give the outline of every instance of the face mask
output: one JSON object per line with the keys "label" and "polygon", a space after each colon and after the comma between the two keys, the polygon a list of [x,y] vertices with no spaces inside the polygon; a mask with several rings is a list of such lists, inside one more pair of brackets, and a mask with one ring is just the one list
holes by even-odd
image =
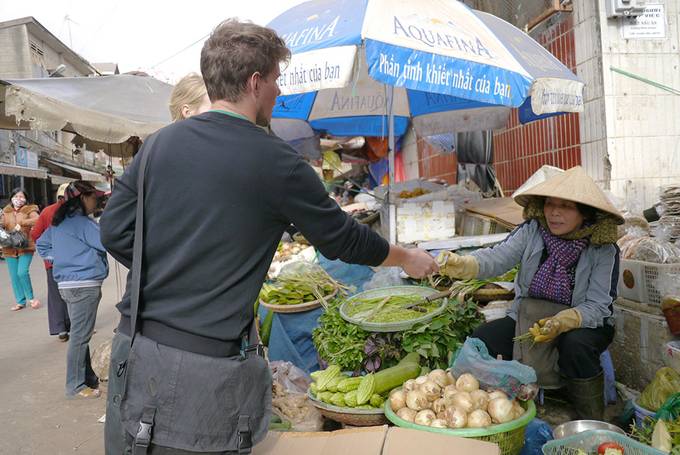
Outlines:
{"label": "face mask", "polygon": [[19,208],[23,207],[26,203],[26,200],[22,198],[15,197],[11,199],[11,201],[14,207],[18,209]]}

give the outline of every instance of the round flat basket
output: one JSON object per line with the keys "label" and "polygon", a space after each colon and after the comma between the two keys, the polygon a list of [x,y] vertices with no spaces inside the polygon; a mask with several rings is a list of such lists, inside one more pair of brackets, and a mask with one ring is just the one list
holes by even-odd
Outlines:
{"label": "round flat basket", "polygon": [[347,321],[358,326],[364,330],[371,332],[395,332],[408,330],[416,324],[428,321],[442,313],[446,308],[449,300],[446,298],[441,299],[441,304],[435,310],[417,318],[404,321],[388,322],[384,323],[368,322],[349,316],[348,311],[357,301],[363,299],[384,298],[390,296],[394,296],[415,295],[425,297],[432,295],[439,291],[431,288],[420,286],[395,286],[393,287],[379,288],[366,291],[356,294],[345,301],[340,307],[339,311],[342,318]]}
{"label": "round flat basket", "polygon": [[396,426],[449,435],[480,440],[498,444],[502,455],[518,455],[521,451],[524,445],[525,427],[533,420],[536,415],[536,411],[535,404],[531,401],[522,404],[526,411],[521,417],[507,423],[494,425],[484,428],[454,429],[425,427],[402,419],[393,412],[387,399],[385,403],[385,415],[387,419],[396,425]]}
{"label": "round flat basket", "polygon": [[[293,305],[276,305],[270,304],[260,299],[260,305],[274,312],[279,313],[296,313],[309,311],[317,308],[321,306],[321,302],[318,300],[311,301]],[[338,293],[338,289],[336,289],[331,293],[324,297],[326,299],[332,299]]]}
{"label": "round flat basket", "polygon": [[330,419],[347,425],[356,426],[377,426],[386,424],[387,422],[383,409],[358,409],[339,407],[324,403],[316,399],[308,392],[308,398],[312,404],[316,407],[323,416]]}

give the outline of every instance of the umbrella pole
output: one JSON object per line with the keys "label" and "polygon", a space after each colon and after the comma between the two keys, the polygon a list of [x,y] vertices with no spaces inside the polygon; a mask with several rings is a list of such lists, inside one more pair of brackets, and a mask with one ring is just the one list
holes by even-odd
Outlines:
{"label": "umbrella pole", "polygon": [[387,83],[387,97],[386,97],[388,113],[388,168],[389,172],[388,195],[389,230],[389,240],[391,244],[396,244],[397,238],[396,213],[395,198],[392,189],[395,182],[395,145],[394,122],[393,103],[394,87]]}

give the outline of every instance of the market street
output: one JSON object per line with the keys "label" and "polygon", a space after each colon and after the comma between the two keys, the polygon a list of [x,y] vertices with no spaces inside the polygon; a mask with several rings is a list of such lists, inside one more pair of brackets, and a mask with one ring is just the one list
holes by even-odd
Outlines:
{"label": "market street", "polygon": [[[0,331],[3,335],[4,342],[0,348],[0,440],[0,454],[65,454],[82,453],[90,455],[103,454],[103,441],[104,425],[97,420],[105,413],[106,398],[104,393],[99,399],[66,400],[64,393],[67,343],[63,343],[48,335],[47,320],[47,309],[46,276],[42,261],[36,254],[31,265],[31,275],[36,297],[44,304],[39,310],[25,309],[18,312],[9,311],[10,306],[14,303],[6,263],[0,260]],[[92,350],[111,336],[118,320],[118,313],[114,306],[117,300],[116,273],[114,262],[110,259],[111,268],[109,276],[102,288],[103,295],[99,308],[95,333],[91,342]],[[119,280],[126,278],[122,268],[119,273]],[[106,383],[102,383],[102,389],[106,390]]]}

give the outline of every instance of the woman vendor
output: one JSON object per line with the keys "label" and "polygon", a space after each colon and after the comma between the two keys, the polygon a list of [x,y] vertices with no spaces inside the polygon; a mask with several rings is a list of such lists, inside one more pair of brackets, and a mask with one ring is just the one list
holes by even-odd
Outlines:
{"label": "woman vendor", "polygon": [[[604,411],[604,380],[599,358],[613,339],[615,330],[612,315],[612,305],[617,293],[619,261],[616,226],[623,223],[623,218],[591,178],[578,166],[561,173],[515,197],[515,201],[524,208],[525,223],[516,228],[503,243],[462,256],[451,253],[440,255],[441,273],[458,279],[489,278],[503,274],[519,263],[520,267],[515,282],[515,300],[507,317],[478,326],[472,336],[483,340],[491,355],[520,361],[536,369],[539,385],[547,389],[566,386],[569,398],[581,418],[602,419]],[[512,342],[513,338],[529,332],[534,340]]]}

